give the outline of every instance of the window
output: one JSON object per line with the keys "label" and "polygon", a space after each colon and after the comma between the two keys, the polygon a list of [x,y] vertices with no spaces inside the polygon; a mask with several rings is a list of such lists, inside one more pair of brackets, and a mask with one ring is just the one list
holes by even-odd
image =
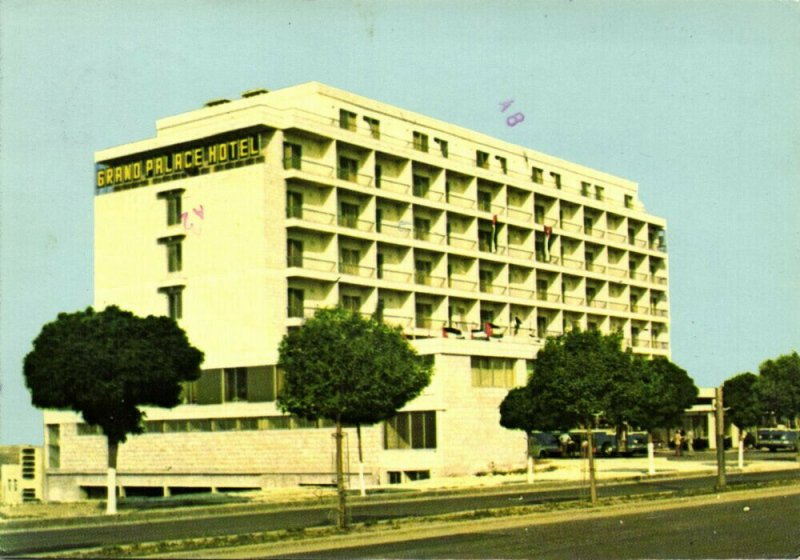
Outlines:
{"label": "window", "polygon": [[491,229],[481,228],[478,231],[478,243],[480,251],[490,252],[492,251],[493,235]]}
{"label": "window", "polygon": [[585,182],[581,182],[581,195],[584,196],[589,196],[589,190],[591,186],[590,183]]}
{"label": "window", "polygon": [[515,360],[504,358],[494,358],[474,356],[471,358],[472,386],[476,387],[512,388],[514,385],[514,364]]}
{"label": "window", "polygon": [[487,212],[491,211],[492,193],[488,191],[483,190],[479,190],[477,195],[478,209]]}
{"label": "window", "polygon": [[494,271],[486,269],[480,269],[479,272],[479,287],[480,291],[485,292],[491,292],[494,278]]}
{"label": "window", "polygon": [[182,318],[182,292],[185,286],[173,286],[169,287],[159,288],[158,292],[165,294],[167,298],[167,316],[175,320]]}
{"label": "window", "polygon": [[295,239],[287,239],[287,266],[292,267],[303,267],[303,241]]}
{"label": "window", "polygon": [[356,228],[359,214],[359,205],[345,202],[341,202],[340,206],[339,225],[351,228]]}
{"label": "window", "polygon": [[550,174],[557,189],[561,189],[562,184],[561,183],[561,178],[560,174],[559,174],[552,172]]}
{"label": "window", "polygon": [[428,241],[430,236],[431,222],[429,219],[418,217],[414,217],[414,239]]}
{"label": "window", "polygon": [[286,142],[284,145],[284,169],[301,169],[302,151],[302,145]]}
{"label": "window", "polygon": [[56,424],[47,424],[47,442],[48,468],[60,468],[60,425]]}
{"label": "window", "polygon": [[292,288],[288,288],[288,317],[301,318],[304,316],[304,292],[302,289]]}
{"label": "window", "polygon": [[426,285],[430,285],[430,276],[432,268],[432,262],[427,260],[417,259],[415,262],[415,279],[416,283]]}
{"label": "window", "polygon": [[167,213],[166,220],[168,226],[180,224],[182,220],[182,195],[184,191],[183,189],[176,189],[157,194],[157,198],[163,198],[166,202],[166,209]]}
{"label": "window", "polygon": [[418,328],[431,328],[431,319],[433,311],[433,307],[432,304],[423,302],[417,302],[415,305],[415,326]]}
{"label": "window", "polygon": [[356,313],[360,312],[361,306],[361,297],[356,295],[342,294],[341,299],[341,304],[343,308],[352,311]]}
{"label": "window", "polygon": [[537,316],[537,336],[540,338],[546,338],[547,334],[547,326],[548,322],[546,317],[542,316]]}
{"label": "window", "polygon": [[413,177],[413,195],[420,197],[425,197],[429,190],[430,182],[430,178],[428,177],[415,174]]}
{"label": "window", "polygon": [[590,216],[584,216],[584,227],[585,233],[590,234],[592,233],[593,225],[593,218]]}
{"label": "window", "polygon": [[81,436],[92,435],[102,435],[102,432],[99,426],[89,424],[85,423],[78,423],[77,426],[77,435]]}
{"label": "window", "polygon": [[449,156],[448,142],[442,139],[436,138],[434,138],[434,141],[440,146],[441,155],[446,158]]}
{"label": "window", "polygon": [[347,274],[358,275],[360,266],[361,255],[359,249],[342,247],[340,250],[340,261],[339,272]]}
{"label": "window", "polygon": [[632,195],[626,195],[628,194],[624,195],[624,206],[627,208],[633,208],[633,199]]}
{"label": "window", "polygon": [[596,200],[601,201],[605,200],[604,199],[604,188],[601,186],[595,185],[595,196]]}
{"label": "window", "polygon": [[166,247],[167,263],[167,268],[168,272],[177,272],[182,270],[182,248],[181,244],[184,236],[182,235],[167,237],[158,239],[158,244],[162,244]]}
{"label": "window", "polygon": [[481,168],[488,169],[489,163],[489,154],[485,152],[478,150],[476,153],[476,165]]}
{"label": "window", "polygon": [[21,465],[22,469],[22,479],[35,479],[36,471],[36,462],[35,449],[22,449]]}
{"label": "window", "polygon": [[507,161],[506,157],[496,156],[496,158],[500,166],[502,173],[505,174],[507,173]]}
{"label": "window", "polygon": [[358,160],[345,156],[339,156],[338,178],[341,179],[354,182],[357,180],[358,164]]}
{"label": "window", "polygon": [[376,188],[381,188],[382,172],[382,166],[376,164],[375,169],[375,184]]}
{"label": "window", "polygon": [[182,259],[181,240],[173,241],[166,244],[167,252],[167,256],[168,272],[179,272],[182,268]]}
{"label": "window", "polygon": [[341,108],[339,120],[340,128],[352,131],[356,131],[356,114],[351,112]]}
{"label": "window", "polygon": [[534,205],[534,217],[535,223],[540,224],[544,224],[544,220],[545,210],[544,206],[540,205]]}
{"label": "window", "polygon": [[377,271],[376,269],[378,279],[382,279],[383,277],[384,259],[384,254],[379,252],[380,253],[377,253],[376,261],[377,265]]}
{"label": "window", "polygon": [[401,412],[384,423],[384,449],[433,449],[437,448],[436,433],[436,411],[424,411],[422,412]]}
{"label": "window", "polygon": [[532,181],[535,183],[542,184],[543,182],[543,170],[539,168],[535,167],[532,167]]}
{"label": "window", "polygon": [[371,136],[376,139],[380,139],[380,121],[376,119],[369,117],[365,116],[363,118],[367,125],[370,131]]}
{"label": "window", "polygon": [[247,368],[241,367],[235,368],[227,368],[223,369],[225,402],[242,401],[246,401],[248,396],[247,372]]}
{"label": "window", "polygon": [[428,135],[424,134],[420,132],[414,131],[413,134],[413,149],[424,152],[428,152]]}
{"label": "window", "polygon": [[287,218],[303,218],[303,195],[299,192],[289,191],[287,194],[287,203],[286,214]]}

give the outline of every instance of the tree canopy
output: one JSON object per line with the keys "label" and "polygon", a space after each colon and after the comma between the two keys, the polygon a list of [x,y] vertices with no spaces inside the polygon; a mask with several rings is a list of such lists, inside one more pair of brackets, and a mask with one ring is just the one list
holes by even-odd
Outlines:
{"label": "tree canopy", "polygon": [[765,412],[774,414],[777,419],[785,419],[796,423],[800,414],[800,356],[796,351],[791,354],[783,355],[775,359],[767,360],[760,365],[759,370],[758,392]]}
{"label": "tree canopy", "polygon": [[723,385],[723,399],[727,417],[737,426],[742,429],[757,426],[760,422],[764,413],[764,408],[758,394],[759,377],[752,373],[746,372],[737,375],[725,381]]}
{"label": "tree canopy", "polygon": [[87,423],[99,426],[112,444],[125,442],[127,434],[141,433],[142,414],[138,406],[173,407],[179,403],[182,381],[191,381],[199,377],[203,353],[189,344],[186,334],[172,319],[162,316],[139,317],[114,305],[98,312],[90,307],[83,311],[59,314],[55,321],[45,324],[33,344],[33,350],[24,358],[23,373],[35,406],[43,408],[70,409],[80,413]]}
{"label": "tree canopy", "polygon": [[632,384],[636,386],[637,397],[631,410],[630,423],[649,432],[657,428],[667,428],[681,424],[684,413],[697,399],[698,389],[692,379],[685,370],[663,357],[656,357],[649,361],[637,356],[634,361],[634,380]]}
{"label": "tree canopy", "polygon": [[430,382],[432,367],[429,361],[419,356],[402,336],[401,332],[373,319],[366,319],[355,313],[341,308],[320,309],[301,328],[288,333],[279,346],[279,365],[284,371],[284,384],[278,399],[278,406],[283,410],[308,419],[324,418],[351,424],[373,424],[392,416],[410,400],[417,396]]}
{"label": "tree canopy", "polygon": [[548,339],[536,357],[534,374],[529,381],[530,390],[540,398],[552,415],[543,419],[547,424],[568,427],[592,427],[596,418],[612,411],[615,406],[615,396],[622,390],[627,391],[625,384],[631,382],[631,353],[621,350],[621,335],[617,333],[605,335],[595,330],[585,331],[573,330],[561,336]]}

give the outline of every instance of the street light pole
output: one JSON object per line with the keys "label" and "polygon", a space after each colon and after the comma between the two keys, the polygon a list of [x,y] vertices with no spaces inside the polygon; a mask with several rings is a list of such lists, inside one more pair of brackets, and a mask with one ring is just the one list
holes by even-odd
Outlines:
{"label": "street light pole", "polygon": [[715,389],[715,403],[716,437],[716,450],[718,471],[716,489],[719,490],[724,490],[726,486],[725,464],[724,445],[724,425],[723,402],[723,390],[721,385]]}

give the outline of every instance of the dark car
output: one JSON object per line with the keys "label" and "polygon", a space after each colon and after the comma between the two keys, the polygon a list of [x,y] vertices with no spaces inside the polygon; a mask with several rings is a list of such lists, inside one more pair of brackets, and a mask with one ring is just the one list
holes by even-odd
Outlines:
{"label": "dark car", "polygon": [[768,429],[763,429],[757,431],[757,442],[756,444],[758,448],[766,448],[771,452],[779,450],[797,450],[798,442],[798,432],[794,430]]}
{"label": "dark car", "polygon": [[557,456],[561,453],[561,450],[558,439],[554,434],[545,432],[533,432],[529,440],[529,452],[532,457],[541,458]]}

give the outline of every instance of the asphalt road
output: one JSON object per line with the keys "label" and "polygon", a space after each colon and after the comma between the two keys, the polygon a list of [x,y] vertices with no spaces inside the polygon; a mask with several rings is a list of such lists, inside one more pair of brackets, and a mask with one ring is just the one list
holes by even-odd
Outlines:
{"label": "asphalt road", "polygon": [[[15,555],[64,551],[73,549],[187,538],[240,534],[273,530],[308,528],[332,524],[332,503],[319,506],[229,514],[223,509],[218,513],[196,517],[171,518],[148,521],[125,522],[117,520],[106,523],[74,527],[50,528],[29,528],[13,531],[14,524],[0,531],[0,554]],[[544,490],[526,486],[515,488],[500,488],[462,495],[447,495],[389,501],[386,497],[376,496],[351,508],[352,522],[365,522],[449,513],[461,511],[584,499],[589,491],[585,487]],[[665,479],[600,486],[599,496],[616,496],[687,490],[713,487],[716,477],[699,477],[687,479]],[[729,486],[733,488],[744,483],[783,479],[800,480],[800,469],[791,470],[728,476]]]}
{"label": "asphalt road", "polygon": [[800,558],[800,497],[796,495],[749,499],[740,501],[564,522],[434,538],[284,556],[281,558],[312,559],[341,558],[521,558],[583,559],[666,558]]}

